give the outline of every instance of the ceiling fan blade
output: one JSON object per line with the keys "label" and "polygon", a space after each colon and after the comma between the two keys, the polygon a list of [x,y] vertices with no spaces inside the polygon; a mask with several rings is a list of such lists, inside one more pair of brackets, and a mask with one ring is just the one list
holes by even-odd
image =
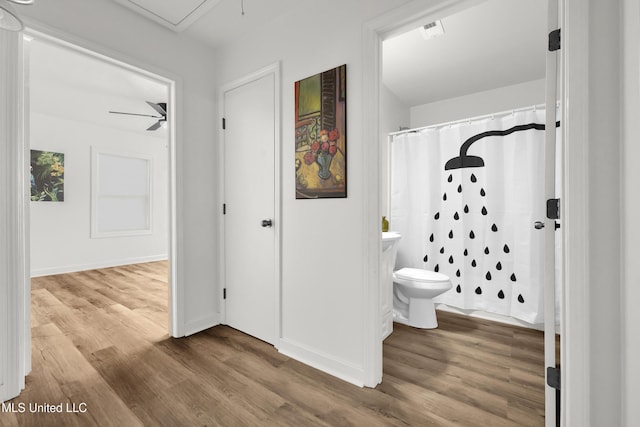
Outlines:
{"label": "ceiling fan blade", "polygon": [[154,131],[160,128],[162,123],[162,120],[160,120],[158,121],[147,129],[147,131]]}
{"label": "ceiling fan blade", "polygon": [[147,101],[146,101],[148,105],[152,107],[159,114],[164,117],[166,116],[166,103],[155,103]]}
{"label": "ceiling fan blade", "polygon": [[157,118],[162,118],[165,116],[160,116],[144,114],[133,113],[123,112],[113,111],[109,111],[109,113],[116,114],[126,115],[139,116]]}

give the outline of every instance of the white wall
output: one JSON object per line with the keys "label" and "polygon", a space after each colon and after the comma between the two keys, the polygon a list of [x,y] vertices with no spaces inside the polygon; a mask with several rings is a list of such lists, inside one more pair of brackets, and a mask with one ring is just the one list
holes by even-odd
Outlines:
{"label": "white wall", "polygon": [[[620,28],[621,19],[620,0],[604,3],[597,0],[589,0],[589,11],[589,90],[588,119],[589,193],[587,218],[589,226],[589,295],[590,359],[589,378],[591,385],[590,420],[592,426],[621,425],[622,400],[621,341],[621,294],[624,290],[621,279],[621,182],[621,104],[622,94],[620,84],[621,73],[620,32],[610,30]],[[638,185],[630,180],[629,185]],[[639,420],[633,420],[634,426]],[[637,117],[632,121],[637,124]],[[637,258],[632,262],[637,265]]]}
{"label": "white wall", "polygon": [[[168,242],[168,152],[166,139],[108,128],[84,122],[32,112],[30,117],[31,127],[31,149],[65,153],[65,202],[31,202],[31,266],[32,276],[38,276],[158,260],[167,258]],[[91,238],[91,172],[92,150],[124,154],[133,153],[152,156],[152,234],[134,236]]]}
{"label": "white wall", "polygon": [[406,128],[410,126],[410,107],[405,104],[383,83],[380,96],[381,112],[380,127],[381,133],[386,134],[400,130],[400,127]]}
{"label": "white wall", "polygon": [[[272,23],[268,30],[225,46],[217,52],[219,85],[236,80],[280,59],[282,66],[282,196],[282,334],[280,350],[355,383],[363,384],[364,345],[364,315],[363,286],[372,286],[363,280],[365,252],[362,221],[364,200],[363,187],[364,168],[377,167],[363,162],[364,150],[378,150],[376,141],[362,141],[362,28],[365,21],[404,2],[399,0],[378,0],[366,2],[366,7],[359,1],[328,0],[314,3],[313,9],[298,7],[292,9],[290,14]],[[345,63],[347,63],[348,199],[295,200],[294,139],[294,82]]]}
{"label": "white wall", "polygon": [[178,80],[177,106],[177,195],[178,213],[177,246],[178,254],[173,266],[176,270],[182,286],[178,302],[183,308],[176,335],[183,335],[218,323],[218,284],[216,280],[216,215],[219,202],[207,183],[215,182],[215,119],[215,65],[212,51],[183,35],[174,33],[137,15],[109,0],[52,0],[38,2],[20,10],[28,26],[68,40],[140,67]]}
{"label": "white wall", "polygon": [[495,113],[545,103],[545,79],[532,81],[467,95],[412,107],[410,111],[410,128],[416,128]]}

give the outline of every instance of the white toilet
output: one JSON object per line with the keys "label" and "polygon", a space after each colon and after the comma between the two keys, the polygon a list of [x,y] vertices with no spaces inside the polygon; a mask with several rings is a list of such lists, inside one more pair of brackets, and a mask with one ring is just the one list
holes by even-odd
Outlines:
{"label": "white toilet", "polygon": [[403,268],[393,273],[393,315],[394,321],[414,327],[419,328],[432,329],[438,326],[433,298],[447,291],[452,288],[452,284],[448,276],[436,272],[413,268]]}

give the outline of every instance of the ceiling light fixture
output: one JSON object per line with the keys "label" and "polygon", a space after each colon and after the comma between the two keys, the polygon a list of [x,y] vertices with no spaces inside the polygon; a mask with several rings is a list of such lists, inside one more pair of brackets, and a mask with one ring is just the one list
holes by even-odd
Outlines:
{"label": "ceiling light fixture", "polygon": [[32,4],[35,0],[0,0],[0,29],[9,31],[13,31],[18,32],[24,30],[24,25],[13,8],[9,3],[10,2],[16,4],[23,5],[27,5]]}
{"label": "ceiling light fixture", "polygon": [[439,20],[424,25],[419,29],[423,37],[427,40],[444,35],[445,31],[441,21]]}

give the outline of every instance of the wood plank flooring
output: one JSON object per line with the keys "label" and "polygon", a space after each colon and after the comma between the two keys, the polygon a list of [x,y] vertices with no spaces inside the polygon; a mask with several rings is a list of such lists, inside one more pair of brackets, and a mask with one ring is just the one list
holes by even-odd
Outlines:
{"label": "wood plank flooring", "polygon": [[[392,335],[384,341],[384,380],[376,389],[358,388],[280,354],[272,346],[222,325],[186,338],[173,339],[168,336],[168,307],[167,262],[158,262],[32,279],[32,328],[33,368],[22,395],[10,402],[16,411],[24,404],[25,413],[0,412],[0,426],[349,426],[540,426],[544,424],[543,339],[541,332],[439,312],[439,329],[419,330],[396,324]],[[37,404],[56,405],[63,403],[63,413],[29,412]]]}

